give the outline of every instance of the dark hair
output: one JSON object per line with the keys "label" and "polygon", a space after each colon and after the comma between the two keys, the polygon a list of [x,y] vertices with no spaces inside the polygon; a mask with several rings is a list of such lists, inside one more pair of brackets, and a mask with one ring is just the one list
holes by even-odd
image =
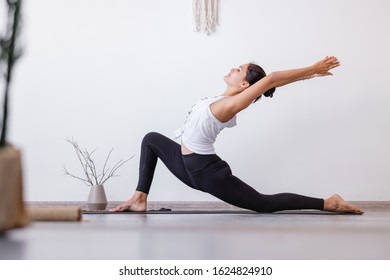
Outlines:
{"label": "dark hair", "polygon": [[[258,65],[253,63],[249,63],[249,65],[247,69],[246,80],[251,86],[253,84],[265,77],[266,75],[265,71],[259,66]],[[275,92],[275,88],[271,88],[258,97],[253,101],[256,102],[263,95],[267,97],[273,97],[273,93]]]}

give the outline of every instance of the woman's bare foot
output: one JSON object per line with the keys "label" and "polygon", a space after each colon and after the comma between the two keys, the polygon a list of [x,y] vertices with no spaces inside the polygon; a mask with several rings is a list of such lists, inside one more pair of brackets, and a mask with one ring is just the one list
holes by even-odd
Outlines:
{"label": "woman's bare foot", "polygon": [[136,191],[132,197],[130,199],[123,203],[112,209],[110,209],[110,211],[117,212],[132,211],[137,212],[141,212],[146,211],[147,207],[147,194],[146,194],[142,192]]}
{"label": "woman's bare foot", "polygon": [[339,213],[349,213],[360,214],[360,215],[364,213],[361,209],[343,200],[339,195],[335,194],[330,197],[329,198],[324,200],[324,210],[327,211]]}

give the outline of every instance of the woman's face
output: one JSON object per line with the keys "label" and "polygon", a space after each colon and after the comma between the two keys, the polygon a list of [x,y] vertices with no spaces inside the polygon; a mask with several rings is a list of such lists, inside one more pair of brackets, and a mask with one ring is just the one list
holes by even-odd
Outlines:
{"label": "woman's face", "polygon": [[245,64],[236,68],[232,68],[228,74],[224,77],[224,81],[229,85],[235,87],[245,86],[246,80],[247,69],[249,65],[250,64]]}

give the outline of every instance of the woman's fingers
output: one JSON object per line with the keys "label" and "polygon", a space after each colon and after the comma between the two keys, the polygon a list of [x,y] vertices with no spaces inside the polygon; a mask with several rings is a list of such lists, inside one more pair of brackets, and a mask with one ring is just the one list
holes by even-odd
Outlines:
{"label": "woman's fingers", "polygon": [[324,76],[333,75],[329,70],[330,70],[339,66],[340,66],[340,63],[336,56],[326,56],[323,60],[319,61],[316,65],[317,72],[316,74],[320,76]]}
{"label": "woman's fingers", "polygon": [[332,57],[327,57],[324,59],[324,63],[325,61],[329,66],[330,68],[328,69],[332,69],[339,66],[340,64],[339,60],[334,56],[330,56]]}

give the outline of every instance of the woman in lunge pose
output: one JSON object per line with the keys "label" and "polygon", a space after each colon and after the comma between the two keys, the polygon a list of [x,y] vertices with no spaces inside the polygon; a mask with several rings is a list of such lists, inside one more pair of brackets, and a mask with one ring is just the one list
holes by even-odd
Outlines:
{"label": "woman in lunge pose", "polygon": [[184,183],[193,188],[210,194],[232,205],[258,212],[273,212],[283,210],[314,209],[342,213],[348,213],[363,214],[362,210],[355,206],[346,202],[338,195],[333,195],[327,199],[315,198],[289,193],[284,193],[269,195],[262,194],[233,175],[229,165],[216,154],[213,145],[219,132],[226,127],[232,127],[236,125],[236,115],[263,96],[272,97],[276,87],[280,87],[295,82],[320,76],[332,75],[330,70],[341,65],[336,57],[330,56],[308,67],[282,71],[277,71],[267,75],[260,66],[253,64],[245,64],[233,69],[224,78],[227,86],[225,92],[221,95],[200,100],[193,107],[186,120],[182,129],[177,132],[177,136],[181,136],[181,145],[170,139],[158,133],[152,132],[147,134],[142,141],[139,172],[139,180],[135,193],[125,202],[116,207],[111,211],[147,211],[147,198],[151,185],[158,158],[162,161],[173,174]]}

